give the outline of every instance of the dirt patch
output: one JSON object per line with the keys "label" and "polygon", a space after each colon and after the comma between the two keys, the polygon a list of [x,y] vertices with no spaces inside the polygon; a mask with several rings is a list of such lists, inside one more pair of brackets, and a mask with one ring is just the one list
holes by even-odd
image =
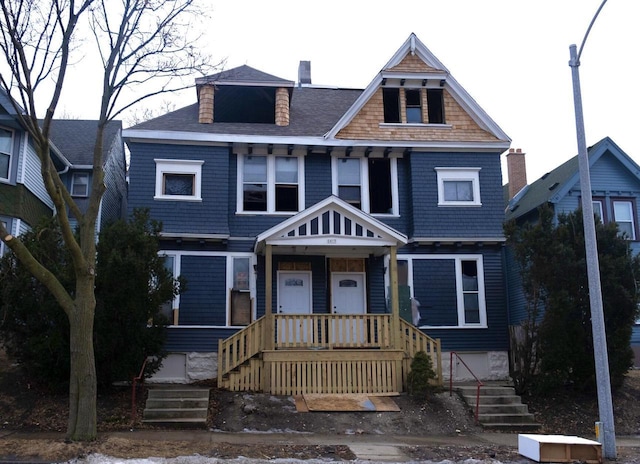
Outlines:
{"label": "dirt patch", "polygon": [[[23,376],[19,371],[0,355],[0,460],[63,461],[93,453],[100,453],[120,458],[171,457],[198,454],[211,457],[232,458],[239,456],[260,459],[292,458],[309,459],[351,460],[356,458],[347,446],[209,443],[193,441],[147,441],[108,434],[115,431],[129,431],[131,427],[131,387],[101,393],[98,398],[98,440],[91,443],[66,443],[63,438],[68,414],[68,399],[66,394],[52,394]],[[417,400],[405,395],[394,397],[401,412],[296,412],[293,397],[238,393],[218,390],[212,382],[206,385],[211,388],[208,429],[221,431],[292,432],[325,434],[390,436],[395,435],[470,435],[481,430],[474,423],[472,414],[460,398],[445,391],[434,394],[427,400]],[[552,397],[527,399],[530,409],[543,427],[542,432],[593,437],[593,424],[598,418],[596,396],[558,395]],[[402,450],[410,459],[440,461],[444,460],[461,461],[469,458],[498,460],[504,462],[524,462],[514,448],[501,446],[438,446],[407,446]],[[613,395],[617,435],[640,435],[640,372],[632,371],[626,378],[624,386]],[[147,386],[138,391],[135,429],[164,430],[140,423]],[[619,462],[640,463],[636,449],[624,448],[619,451]],[[11,432],[27,433],[26,438],[16,439]],[[43,439],[43,433],[53,432],[49,438]]]}

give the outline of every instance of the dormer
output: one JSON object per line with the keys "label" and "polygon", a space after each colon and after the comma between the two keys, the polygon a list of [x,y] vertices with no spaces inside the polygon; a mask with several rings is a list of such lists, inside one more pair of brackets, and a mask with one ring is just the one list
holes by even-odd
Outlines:
{"label": "dormer", "polygon": [[289,126],[290,99],[295,83],[260,71],[245,65],[213,75],[196,79],[199,107],[199,123],[205,124],[220,123],[245,123],[274,124],[278,126]]}

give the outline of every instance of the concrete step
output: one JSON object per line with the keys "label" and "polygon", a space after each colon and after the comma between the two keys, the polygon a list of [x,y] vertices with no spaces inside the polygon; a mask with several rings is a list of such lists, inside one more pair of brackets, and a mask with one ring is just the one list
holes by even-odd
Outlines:
{"label": "concrete step", "polygon": [[155,409],[196,408],[201,408],[208,409],[208,398],[148,398],[146,402],[146,408],[151,409]]}
{"label": "concrete step", "polygon": [[485,424],[502,423],[510,424],[515,423],[535,423],[535,417],[531,414],[503,413],[496,414],[479,414],[479,422],[484,426]]}
{"label": "concrete step", "polygon": [[487,431],[506,432],[517,432],[521,433],[532,432],[538,432],[540,429],[540,425],[536,423],[491,423],[487,424],[482,424],[483,429]]}
{"label": "concrete step", "polygon": [[192,425],[205,426],[208,414],[209,398],[209,389],[197,388],[181,386],[168,386],[149,389],[142,420],[143,423]]}
{"label": "concrete step", "polygon": [[[521,398],[516,395],[506,395],[504,396],[480,396],[480,404],[493,404],[497,405],[510,404],[522,404]],[[470,405],[475,405],[477,396],[473,395],[471,396],[463,395],[463,399]]]}
{"label": "concrete step", "polygon": [[[510,386],[484,385],[480,387],[480,396],[511,396],[515,395],[515,389]],[[454,387],[465,396],[475,396],[477,392],[477,387],[474,385],[460,385]]]}
{"label": "concrete step", "polygon": [[[478,407],[479,414],[528,414],[528,406],[525,404],[484,404],[481,402]],[[475,412],[475,404],[473,407]]]}

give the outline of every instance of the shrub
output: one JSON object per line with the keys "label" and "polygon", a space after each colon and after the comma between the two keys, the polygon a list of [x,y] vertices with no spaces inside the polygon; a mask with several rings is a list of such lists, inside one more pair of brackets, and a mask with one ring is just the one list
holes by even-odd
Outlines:
{"label": "shrub", "polygon": [[417,398],[425,398],[433,389],[431,383],[436,377],[432,364],[431,358],[423,351],[419,351],[415,355],[411,363],[411,370],[408,375],[407,380],[407,388],[410,395]]}

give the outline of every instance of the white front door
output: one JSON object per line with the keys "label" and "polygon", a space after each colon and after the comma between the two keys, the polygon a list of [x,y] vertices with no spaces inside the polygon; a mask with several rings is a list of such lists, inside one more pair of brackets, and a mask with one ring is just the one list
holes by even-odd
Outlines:
{"label": "white front door", "polygon": [[[343,315],[358,315],[366,313],[366,298],[365,277],[365,273],[351,273],[335,272],[331,274],[332,286],[332,299],[333,313]],[[346,345],[356,345],[366,340],[364,320],[355,318],[342,318],[333,321],[332,337],[334,343]]]}
{"label": "white front door", "polygon": [[[278,314],[287,315],[304,315],[311,314],[312,310],[311,272],[301,271],[278,271],[278,291],[277,295],[278,305]],[[290,318],[284,317],[279,319],[277,330],[277,335],[278,343],[283,344],[306,342],[311,339],[310,323],[309,318],[292,317]]]}
{"label": "white front door", "polygon": [[366,313],[366,298],[365,277],[365,273],[351,273],[335,272],[331,274],[332,278],[332,305],[334,314],[362,314]]}
{"label": "white front door", "polygon": [[311,272],[303,271],[278,271],[278,314],[311,314]]}

